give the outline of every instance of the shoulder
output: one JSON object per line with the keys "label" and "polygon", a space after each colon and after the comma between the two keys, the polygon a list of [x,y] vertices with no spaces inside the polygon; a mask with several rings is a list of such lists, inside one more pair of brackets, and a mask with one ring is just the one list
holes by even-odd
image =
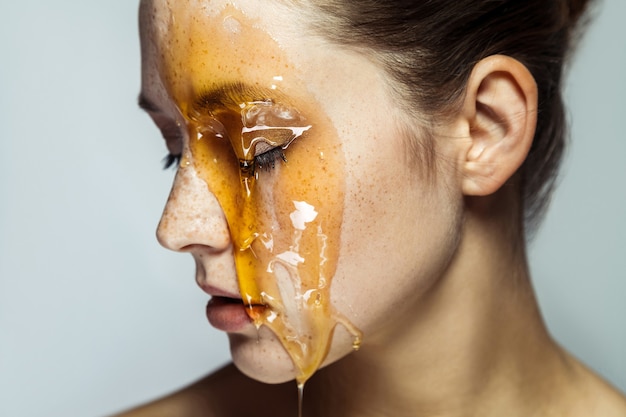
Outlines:
{"label": "shoulder", "polygon": [[264,384],[246,377],[231,364],[179,391],[155,401],[117,415],[113,417],[231,417],[252,414],[258,417],[269,416],[292,416],[297,408],[297,391],[295,382],[273,385]]}
{"label": "shoulder", "polygon": [[626,417],[626,397],[615,388],[602,380],[600,380],[590,385],[588,389],[583,395],[583,398],[586,398],[588,406],[589,406],[587,415],[592,416],[615,417]]}
{"label": "shoulder", "polygon": [[576,365],[575,373],[579,376],[570,397],[570,412],[566,415],[584,417],[591,416],[614,417],[626,417],[626,397],[614,387],[591,370],[579,362]]}

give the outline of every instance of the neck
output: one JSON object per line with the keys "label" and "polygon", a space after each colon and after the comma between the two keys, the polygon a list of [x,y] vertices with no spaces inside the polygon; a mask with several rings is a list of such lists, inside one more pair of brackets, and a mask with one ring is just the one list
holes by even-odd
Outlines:
{"label": "neck", "polygon": [[541,319],[529,279],[523,237],[510,232],[509,214],[495,215],[492,207],[489,215],[484,216],[478,207],[465,219],[464,229],[457,252],[447,269],[433,287],[413,306],[404,322],[377,340],[366,339],[361,350],[320,371],[308,384],[305,394],[305,405],[324,407],[311,415],[372,416],[392,415],[403,416],[436,415],[440,416],[495,415],[531,415],[530,405],[536,406],[544,399],[548,404],[551,390],[566,373],[567,363],[565,356],[550,338]]}

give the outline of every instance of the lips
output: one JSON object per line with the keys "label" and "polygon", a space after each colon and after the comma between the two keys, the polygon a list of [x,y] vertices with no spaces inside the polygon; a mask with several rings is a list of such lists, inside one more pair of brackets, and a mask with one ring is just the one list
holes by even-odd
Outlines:
{"label": "lips", "polygon": [[198,284],[203,291],[211,296],[211,298],[206,307],[206,315],[210,324],[217,329],[227,332],[236,332],[240,331],[262,317],[267,307],[267,306],[258,304],[250,305],[245,305],[239,295],[234,292],[230,291],[204,283],[199,282]]}
{"label": "lips", "polygon": [[232,298],[220,296],[213,296],[207,305],[206,310],[207,319],[212,326],[220,330],[227,332],[236,332],[243,329],[247,325],[252,322],[248,315],[245,307],[241,299]]}

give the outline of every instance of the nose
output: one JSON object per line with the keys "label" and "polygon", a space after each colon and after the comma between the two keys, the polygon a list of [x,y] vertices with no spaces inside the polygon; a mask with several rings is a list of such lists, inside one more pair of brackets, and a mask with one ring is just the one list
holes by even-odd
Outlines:
{"label": "nose", "polygon": [[231,242],[228,227],[225,216],[217,199],[209,190],[206,183],[198,176],[193,166],[179,168],[171,191],[157,230],[157,238],[161,245],[174,251],[193,252],[201,251],[220,252],[230,248]]}

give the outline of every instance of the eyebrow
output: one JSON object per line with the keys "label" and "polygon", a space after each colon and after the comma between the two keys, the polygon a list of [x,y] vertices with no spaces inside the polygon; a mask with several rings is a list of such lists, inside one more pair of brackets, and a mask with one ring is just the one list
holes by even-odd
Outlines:
{"label": "eyebrow", "polygon": [[225,107],[239,107],[242,103],[258,101],[273,101],[284,98],[284,95],[272,89],[239,82],[221,84],[209,90],[203,91],[197,96],[194,103],[194,107],[198,110],[210,111],[216,108]]}
{"label": "eyebrow", "polygon": [[[274,98],[279,99],[284,98],[284,95],[275,90],[241,82],[233,82],[221,84],[213,88],[200,92],[194,100],[193,107],[197,110],[210,112],[212,110],[222,107],[239,107],[243,102],[264,101],[275,101]],[[151,113],[158,113],[162,112],[161,108],[156,104],[142,92],[138,95],[138,106],[145,111]]]}

